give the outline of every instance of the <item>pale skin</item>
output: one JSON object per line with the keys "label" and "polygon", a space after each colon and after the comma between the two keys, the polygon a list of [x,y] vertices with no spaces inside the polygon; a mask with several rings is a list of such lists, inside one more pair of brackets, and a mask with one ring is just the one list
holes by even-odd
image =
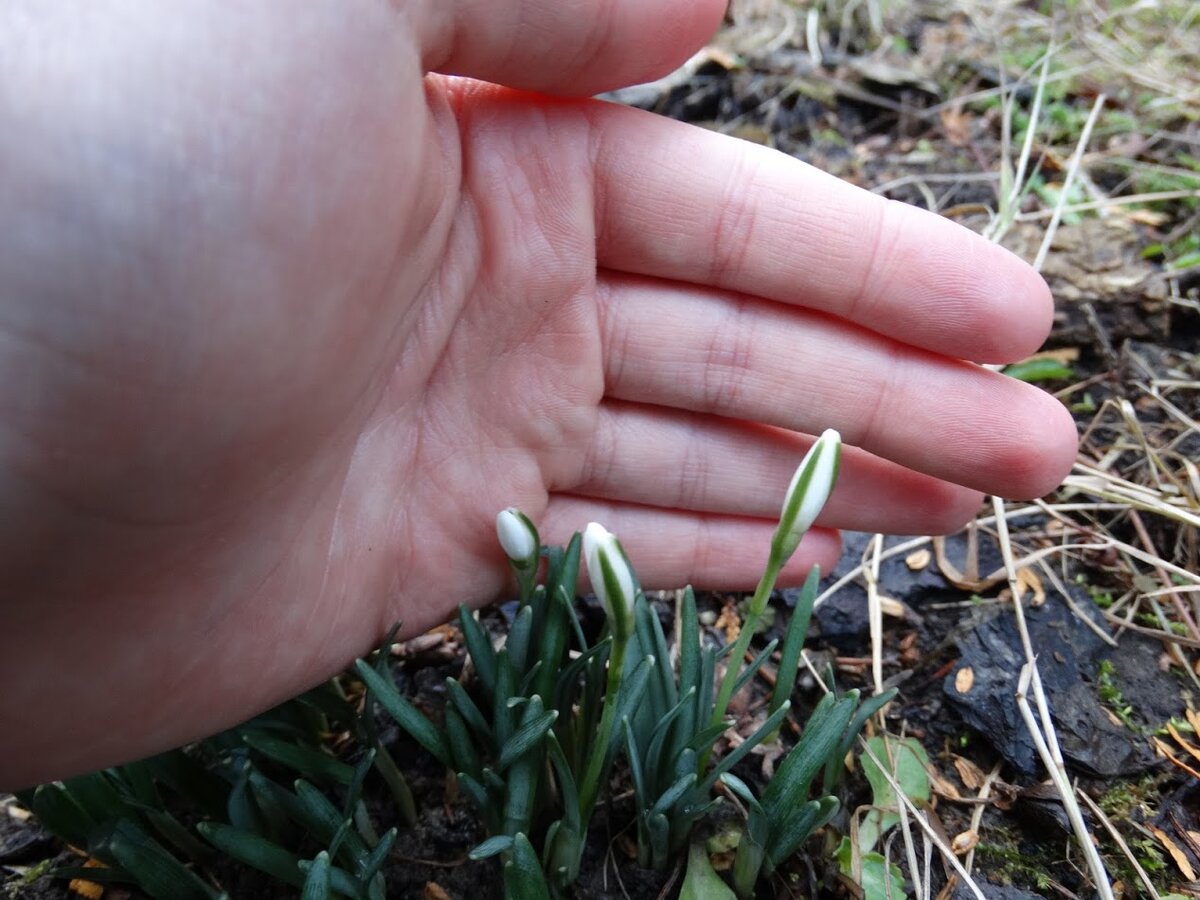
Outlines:
{"label": "pale skin", "polygon": [[395,619],[412,635],[446,618],[460,600],[483,605],[511,588],[492,525],[498,509],[518,505],[555,541],[597,519],[621,537],[647,587],[752,588],[762,569],[783,491],[812,434],[834,426],[849,444],[836,494],[785,573],[785,581],[838,557],[837,528],[928,534],[956,528],[977,510],[981,492],[1031,498],[1054,488],[1076,452],[1073,422],[1050,396],[976,365],[1022,359],[1045,339],[1052,313],[1047,287],[1027,265],[954,224],[853,188],[778,153],[647,114],[577,97],[664,75],[702,44],[719,24],[724,0],[337,0],[155,3],[148,0],[17,0],[0,6],[0,628],[0,787],[15,788],[143,756],[224,728],[331,675],[371,648]]}

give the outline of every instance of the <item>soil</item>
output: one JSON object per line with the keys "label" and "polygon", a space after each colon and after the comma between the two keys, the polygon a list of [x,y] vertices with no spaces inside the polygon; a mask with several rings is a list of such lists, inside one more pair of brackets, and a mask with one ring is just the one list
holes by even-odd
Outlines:
{"label": "soil", "polygon": [[[967,538],[961,534],[945,543],[943,565],[929,544],[884,561],[879,589],[896,604],[886,623],[882,662],[886,684],[901,688],[887,714],[888,732],[919,738],[938,774],[929,820],[947,839],[976,834],[975,869],[989,898],[1090,895],[1062,808],[1043,787],[1041,768],[1012,698],[1023,657],[1002,582],[970,584]],[[819,64],[787,42],[764,55],[756,46],[762,21],[736,17],[708,53],[669,80],[616,93],[613,98],[771,145],[861,185],[893,184],[888,197],[938,209],[978,228],[977,206],[995,203],[995,184],[971,177],[994,160],[997,124],[982,114],[966,122],[922,114],[944,93],[932,76],[958,65],[968,86],[993,87],[998,74],[973,58],[959,18],[912,18],[903,34],[913,49],[909,67],[890,65],[850,41]],[[1154,753],[1153,735],[1188,709],[1188,685],[1166,658],[1163,642],[1127,630],[1112,647],[1101,635],[1115,634],[1096,600],[1122,580],[1112,557],[1082,554],[1060,572],[1067,598],[1050,584],[1028,614],[1069,773],[1118,819],[1166,828],[1168,812],[1193,830],[1200,801],[1193,779]],[[1200,378],[1193,350],[1200,341],[1198,308],[1174,301],[1190,282],[1169,283],[1161,263],[1143,252],[1152,239],[1185,221],[1191,210],[1182,205],[1152,227],[1134,218],[1085,219],[1060,226],[1044,271],[1060,304],[1050,348],[1072,350],[1077,391],[1063,381],[1047,385],[1077,404],[1081,431],[1090,428],[1105,400],[1136,396],[1131,386],[1153,376]],[[487,835],[445,771],[394,727],[383,737],[416,793],[420,822],[403,828],[385,870],[389,898],[501,898],[500,865],[467,860],[467,852]],[[595,817],[575,898],[676,897],[683,873],[642,870],[633,861],[629,808],[616,772],[617,797]],[[865,590],[861,577],[830,596],[818,610],[807,647],[816,664],[833,664],[841,688],[872,688]],[[853,771],[844,785],[844,813],[760,890],[760,897],[852,896],[854,891],[832,861],[832,840],[848,829],[850,812],[871,801],[866,781]],[[0,813],[0,873],[10,873],[0,897],[45,900],[70,897],[64,882],[43,877],[22,885],[16,873],[43,860],[75,865],[79,861],[35,824]],[[435,710],[444,700],[442,678],[457,674],[461,659],[415,655],[395,665],[398,677],[418,706]],[[230,864],[217,875],[234,898],[293,896],[277,883]],[[1005,237],[1006,246],[1031,259],[1045,232],[1045,222],[1017,223]],[[823,583],[829,585],[862,563],[869,536],[848,534],[842,564]],[[400,822],[381,785],[370,783],[369,805],[380,831]],[[1003,565],[995,542],[981,531],[974,570],[986,576]],[[709,593],[698,597],[708,627],[736,606],[736,597]],[[1034,547],[1057,539],[1043,516],[1012,527]],[[996,779],[979,826],[971,828],[979,777],[994,770]],[[804,676],[794,696],[799,722],[819,697],[812,677]],[[793,594],[785,591],[773,598],[777,619],[765,639],[785,626]],[[752,754],[738,773],[761,786],[765,756]],[[950,873],[934,863],[934,896]],[[487,621],[496,632],[504,629],[503,613],[494,609]],[[1195,436],[1176,451],[1200,458]],[[1180,541],[1196,540],[1177,531],[1151,537]],[[1158,886],[1181,881],[1180,873],[1167,871]],[[885,549],[908,540],[889,537]],[[780,6],[765,4],[767,20]],[[1126,871],[1126,889],[1139,890]]]}

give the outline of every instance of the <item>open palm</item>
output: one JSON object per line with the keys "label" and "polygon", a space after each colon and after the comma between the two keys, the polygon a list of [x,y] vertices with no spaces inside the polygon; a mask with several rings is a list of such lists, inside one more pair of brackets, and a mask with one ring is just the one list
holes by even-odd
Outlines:
{"label": "open palm", "polygon": [[[596,3],[591,11],[553,2],[363,5],[348,16],[343,3],[150,6],[129,0],[104,4],[41,4],[35,17],[13,12],[14,76],[0,82],[0,123],[21,136],[0,170],[0,198],[25,218],[1,260],[0,369],[7,385],[0,490],[13,514],[0,523],[0,626],[20,638],[0,662],[0,733],[24,737],[0,759],[0,783],[21,784],[167,747],[227,725],[338,670],[400,618],[410,632],[444,619],[458,601],[486,602],[507,584],[491,523],[499,508],[517,504],[557,540],[597,518],[621,536],[647,586],[749,587],[760,572],[783,489],[811,434],[835,426],[853,446],[822,525],[919,533],[947,530],[973,514],[981,491],[1031,496],[1052,488],[1074,455],[1074,427],[1052,398],[972,364],[1019,358],[1039,345],[1051,320],[1045,285],[1017,260],[940,218],[880,200],[771,151],[611,105],[546,95],[585,95],[666,72],[714,28],[723,2]],[[837,558],[836,532],[816,529],[796,556],[792,575]],[[73,47],[55,16],[87,16],[111,39]],[[30,728],[30,711],[54,706],[62,716]],[[429,68],[487,79],[421,76]],[[99,70],[104,91],[79,91]],[[64,671],[47,648],[74,662]]]}

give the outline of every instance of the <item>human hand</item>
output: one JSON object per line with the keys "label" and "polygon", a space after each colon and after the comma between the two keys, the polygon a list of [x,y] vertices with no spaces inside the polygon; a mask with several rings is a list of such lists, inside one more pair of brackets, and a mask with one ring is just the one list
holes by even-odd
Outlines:
{"label": "human hand", "polygon": [[784,578],[837,559],[836,527],[926,534],[955,528],[976,511],[980,491],[1031,497],[1053,489],[1074,458],[1072,420],[1049,395],[974,365],[1027,356],[1048,333],[1052,303],[1042,280],[1023,263],[946,220],[869,195],[775,152],[633,110],[568,98],[657,77],[684,59],[718,24],[724,0],[625,0],[581,5],[532,0],[391,3],[109,3],[15,3],[0,11],[6,50],[0,65],[0,202],[7,239],[0,251],[0,505],[0,629],[9,645],[0,661],[0,784],[22,785],[143,755],[218,730],[327,677],[370,648],[397,618],[410,634],[444,619],[459,601],[482,603],[504,592],[506,572],[491,526],[498,509],[516,504],[554,541],[596,519],[621,536],[646,586],[751,587],[762,569],[782,494],[811,433],[838,427],[848,444],[839,487]]}

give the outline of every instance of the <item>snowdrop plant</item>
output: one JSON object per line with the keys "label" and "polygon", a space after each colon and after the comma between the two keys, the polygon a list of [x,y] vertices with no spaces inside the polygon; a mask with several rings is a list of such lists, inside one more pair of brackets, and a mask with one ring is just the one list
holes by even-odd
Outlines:
{"label": "snowdrop plant", "polygon": [[767,565],[751,600],[748,612],[732,651],[730,663],[723,678],[711,721],[714,726],[724,717],[739,677],[740,664],[759,625],[781,570],[796,550],[804,535],[813,524],[832,492],[840,469],[841,439],[837,430],[828,429],[818,439],[803,458],[789,485],[784,501],[779,522],[773,535]]}

